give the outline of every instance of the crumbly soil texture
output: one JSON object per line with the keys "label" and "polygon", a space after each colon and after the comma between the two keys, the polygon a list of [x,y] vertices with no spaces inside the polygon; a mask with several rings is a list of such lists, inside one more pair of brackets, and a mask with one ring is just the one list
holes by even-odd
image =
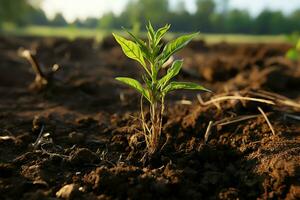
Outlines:
{"label": "crumbly soil texture", "polygon": [[[119,46],[109,37],[98,43],[91,39],[76,39],[71,41],[63,38],[9,37],[0,37],[0,199],[5,200],[24,199],[28,200],[49,199],[121,199],[283,199],[300,199],[300,63],[287,60],[284,56],[289,44],[230,44],[226,43],[208,44],[200,40],[191,43],[174,57],[178,59],[184,58],[184,66],[176,81],[191,81],[199,83],[213,91],[212,93],[179,91],[169,95],[166,100],[166,108],[163,118],[163,126],[159,149],[154,155],[144,157],[146,147],[140,119],[140,96],[132,89],[118,83],[114,78],[118,76],[127,76],[136,78],[141,81],[142,68],[124,56]],[[30,63],[20,55],[20,48],[28,49],[35,53],[36,59],[44,74],[50,78],[48,84],[41,88],[34,87],[35,74]],[[55,73],[51,72],[53,64],[59,64],[59,68]],[[146,101],[144,102],[145,118],[149,118]]]}

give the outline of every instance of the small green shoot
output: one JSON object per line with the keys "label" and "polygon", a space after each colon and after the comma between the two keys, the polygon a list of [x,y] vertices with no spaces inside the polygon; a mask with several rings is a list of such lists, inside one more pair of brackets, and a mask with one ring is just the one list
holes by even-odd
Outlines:
{"label": "small green shoot", "polygon": [[299,33],[296,33],[296,32],[292,34],[287,36],[288,41],[294,46],[287,51],[285,56],[289,59],[293,61],[296,61],[300,59],[300,37]]}
{"label": "small green shoot", "polygon": [[[132,33],[126,30],[131,37],[133,41],[128,40],[114,33],[112,34],[120,45],[125,55],[139,63],[145,72],[142,76],[144,83],[144,87],[139,81],[132,78],[124,77],[116,77],[117,80],[137,90],[141,95],[141,116],[142,126],[146,143],[147,151],[148,155],[153,155],[159,149],[162,124],[162,117],[165,107],[164,103],[165,97],[169,92],[180,89],[195,90],[209,91],[209,90],[200,85],[194,83],[173,81],[172,79],[178,75],[183,65],[183,60],[175,60],[164,76],[160,77],[159,74],[165,63],[170,59],[172,55],[176,53],[183,48],[193,39],[199,34],[195,33],[181,36],[176,39],[171,41],[164,46],[162,42],[163,38],[170,28],[169,24],[155,31],[150,22],[147,27],[148,42],[146,42],[138,38]],[[143,97],[149,102],[150,122],[146,122],[143,109]]]}

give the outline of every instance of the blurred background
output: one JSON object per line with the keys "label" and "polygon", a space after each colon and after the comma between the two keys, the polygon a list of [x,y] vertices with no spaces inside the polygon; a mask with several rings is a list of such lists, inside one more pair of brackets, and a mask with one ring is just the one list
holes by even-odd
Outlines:
{"label": "blurred background", "polygon": [[172,24],[172,31],[176,33],[200,31],[212,41],[221,39],[236,40],[242,39],[251,41],[251,38],[257,42],[266,40],[279,41],[285,40],[283,36],[300,30],[300,0],[290,0],[286,1],[278,0],[253,0],[249,1],[243,0],[133,0],[22,0],[0,0],[0,29],[2,35],[26,35],[49,36],[63,36],[71,38],[80,37],[95,37],[99,40],[112,31],[121,30],[122,26],[128,28],[137,33],[144,31],[146,21],[151,20],[155,27],[161,26],[167,23]]}

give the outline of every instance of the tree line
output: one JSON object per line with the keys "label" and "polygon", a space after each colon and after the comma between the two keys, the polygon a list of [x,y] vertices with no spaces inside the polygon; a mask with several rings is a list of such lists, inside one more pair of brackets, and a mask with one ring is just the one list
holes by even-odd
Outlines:
{"label": "tree line", "polygon": [[136,30],[144,30],[144,25],[150,20],[156,26],[161,26],[167,23],[172,24],[172,30],[178,32],[189,32],[197,30],[206,33],[237,33],[260,34],[286,34],[300,30],[300,8],[287,15],[284,14],[280,11],[264,10],[258,15],[253,18],[247,10],[231,9],[228,6],[229,0],[196,0],[196,10],[194,14],[187,11],[183,0],[179,0],[175,8],[170,9],[169,0],[131,0],[121,14],[117,15],[111,12],[104,14],[100,19],[96,18],[88,18],[85,20],[78,19],[73,22],[68,24],[63,16],[60,12],[52,19],[48,19],[43,10],[36,6],[35,7],[23,0],[0,0],[0,23],[6,21],[11,21],[19,26],[34,25],[61,26],[72,26],[82,28],[120,29],[122,27],[132,28]]}

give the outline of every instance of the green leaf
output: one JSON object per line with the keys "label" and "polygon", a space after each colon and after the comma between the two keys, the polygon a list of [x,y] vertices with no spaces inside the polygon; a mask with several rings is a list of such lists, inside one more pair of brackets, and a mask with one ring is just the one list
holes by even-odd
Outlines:
{"label": "green leaf", "polygon": [[140,82],[134,79],[126,77],[117,77],[116,80],[117,80],[125,84],[126,84],[135,89],[142,95],[150,102],[151,102],[150,99],[149,93],[148,91],[144,89]]}
{"label": "green leaf", "polygon": [[185,82],[171,82],[171,83],[167,85],[163,91],[164,94],[166,94],[170,92],[170,91],[182,89],[189,90],[200,90],[204,91],[211,92],[211,91],[207,89],[202,86],[195,83]]}
{"label": "green leaf", "polygon": [[167,74],[158,81],[158,87],[162,89],[164,88],[169,81],[179,73],[183,63],[183,60],[177,60],[173,62],[172,66],[168,69]]}
{"label": "green leaf", "polygon": [[300,50],[300,40],[299,38],[296,45],[296,48],[299,52]]}
{"label": "green leaf", "polygon": [[285,56],[289,59],[295,61],[297,61],[298,60],[300,56],[298,51],[297,50],[293,48],[294,49],[289,49],[286,54]]}
{"label": "green leaf", "polygon": [[174,40],[168,43],[164,48],[162,54],[162,63],[165,63],[170,57],[172,55],[186,46],[192,39],[196,37],[199,33],[195,33],[193,34],[192,34],[181,36]]}
{"label": "green leaf", "polygon": [[171,26],[172,25],[168,24],[163,27],[157,30],[156,34],[155,35],[155,45],[158,45],[160,41],[170,28]]}
{"label": "green leaf", "polygon": [[148,26],[146,26],[148,33],[148,35],[149,41],[154,41],[155,39],[155,32],[150,21],[149,20]]}
{"label": "green leaf", "polygon": [[145,42],[138,38],[132,33],[123,27],[122,27],[131,37],[139,46],[145,58],[149,59],[150,57],[149,52],[145,43]]}
{"label": "green leaf", "polygon": [[141,46],[146,46],[144,42],[140,39],[138,38],[132,33],[123,27],[121,28],[128,33],[132,38],[132,40],[133,38],[136,43],[137,43]]}
{"label": "green leaf", "polygon": [[146,65],[144,59],[142,55],[142,52],[138,45],[133,42],[122,37],[118,35],[113,33],[113,35],[118,43],[119,43],[123,51],[126,56],[139,62],[144,68],[147,71]]}

